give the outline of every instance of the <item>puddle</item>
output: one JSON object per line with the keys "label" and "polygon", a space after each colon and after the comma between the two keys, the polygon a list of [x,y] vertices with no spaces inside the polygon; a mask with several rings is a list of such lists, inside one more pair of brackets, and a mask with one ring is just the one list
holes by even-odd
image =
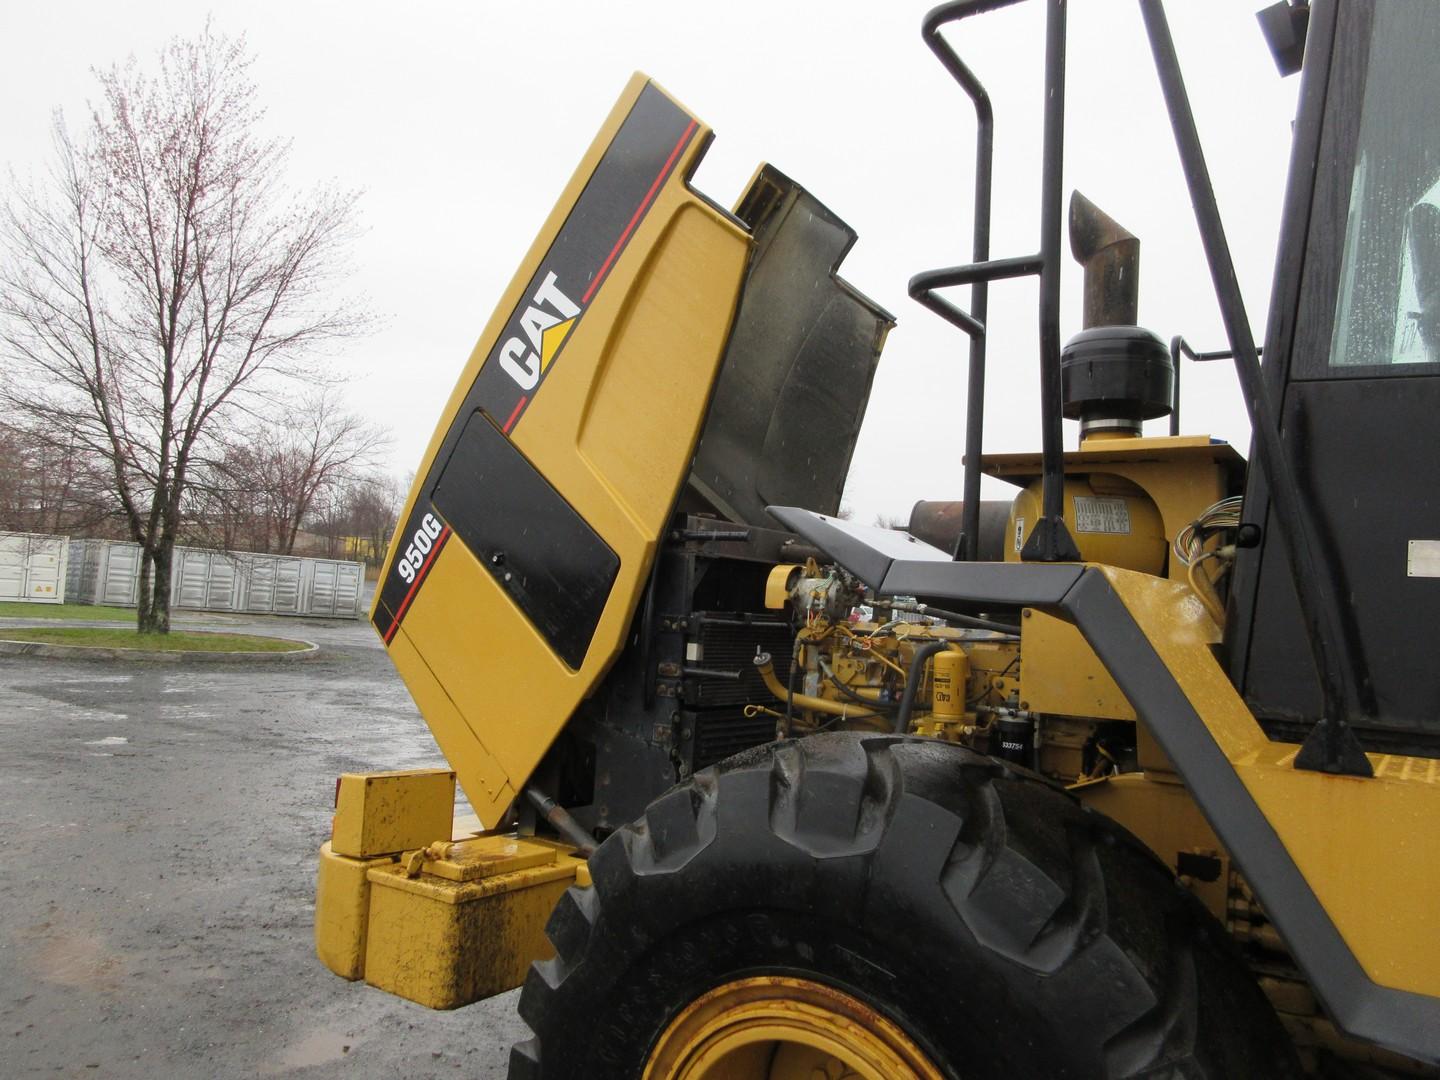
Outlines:
{"label": "puddle", "polygon": [[81,933],[59,933],[49,926],[38,928],[41,932],[29,961],[35,973],[42,980],[55,985],[78,989],[113,991],[118,989],[118,978],[121,972],[121,959],[108,950],[97,935]]}
{"label": "puddle", "polygon": [[316,1030],[288,1048],[275,1064],[263,1071],[272,1075],[340,1060],[350,1051],[354,1037],[328,1030]]}

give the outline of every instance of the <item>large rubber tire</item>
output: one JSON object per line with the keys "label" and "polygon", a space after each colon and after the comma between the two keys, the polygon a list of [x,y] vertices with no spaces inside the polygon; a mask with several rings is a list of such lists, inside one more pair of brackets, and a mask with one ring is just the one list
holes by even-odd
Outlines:
{"label": "large rubber tire", "polygon": [[975,1080],[993,1077],[1119,1077],[1282,1078],[1296,1073],[1290,1042],[1224,930],[1133,835],[1041,779],[961,748],[922,739],[836,734],[763,746],[704,771],[655,801],[641,820],[609,837],[590,862],[594,888],[573,888],[561,899],[546,929],[558,956],[531,968],[518,1008],[536,1037],[512,1049],[511,1080],[639,1080],[657,1038],[680,1009],[711,988],[749,974],[796,975],[843,990],[896,1022],[946,1076]]}

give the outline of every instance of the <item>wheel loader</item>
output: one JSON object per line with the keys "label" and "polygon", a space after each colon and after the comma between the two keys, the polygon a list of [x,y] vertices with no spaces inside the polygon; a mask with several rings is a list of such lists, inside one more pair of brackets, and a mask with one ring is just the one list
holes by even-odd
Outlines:
{"label": "wheel loader", "polygon": [[[1440,583],[1440,232],[1440,6],[1431,0],[1318,0],[1269,6],[1258,19],[1282,74],[1300,73],[1300,99],[1265,340],[1252,338],[1161,1],[1138,2],[1229,341],[1205,350],[1137,325],[1139,240],[1079,193],[1063,200],[1066,2],[1033,0],[1046,8],[1038,250],[990,251],[993,116],[988,92],[962,57],[969,22],[1016,0],[954,0],[927,15],[921,36],[977,113],[974,237],[968,263],[917,273],[908,293],[969,343],[966,431],[927,446],[955,457],[960,502],[921,502],[904,531],[854,525],[839,505],[875,367],[894,317],[837,275],[856,234],[809,190],[767,163],[729,210],[688,183],[712,133],[654,81],[637,75],[620,96],[481,335],[419,467],[370,614],[451,769],[342,775],[318,874],[315,945],[330,970],[437,1009],[456,1008],[515,987],[533,1038],[512,1049],[511,1078],[734,1078],[1237,1077],[1434,1075],[1440,1052]],[[1038,277],[1041,448],[1029,454],[983,452],[988,290]],[[1253,424],[1249,453],[1179,426],[1181,368],[1198,360],[1231,360]],[[1060,263],[1064,234],[1085,270],[1082,326],[1060,332]],[[983,475],[1014,485],[1012,501],[981,501]],[[457,781],[474,814],[454,816]]]}

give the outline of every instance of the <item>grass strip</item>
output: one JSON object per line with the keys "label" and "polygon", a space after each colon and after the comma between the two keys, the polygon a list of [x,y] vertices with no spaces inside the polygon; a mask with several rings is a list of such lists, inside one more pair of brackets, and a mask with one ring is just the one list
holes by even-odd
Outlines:
{"label": "grass strip", "polygon": [[52,604],[10,601],[0,602],[0,617],[11,618],[134,622],[136,618],[135,608],[74,604]]}
{"label": "grass strip", "polygon": [[303,650],[309,647],[305,642],[262,636],[210,632],[172,631],[167,634],[141,634],[129,629],[71,627],[43,628],[0,628],[0,639],[48,644],[131,649],[147,651],[228,653],[239,652],[287,652]]}

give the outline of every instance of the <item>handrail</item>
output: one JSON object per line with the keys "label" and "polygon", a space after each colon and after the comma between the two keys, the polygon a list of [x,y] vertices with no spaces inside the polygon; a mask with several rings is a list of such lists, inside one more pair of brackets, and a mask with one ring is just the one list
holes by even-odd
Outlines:
{"label": "handrail", "polygon": [[[1023,560],[1074,561],[1080,555],[1063,522],[1063,466],[1059,358],[1059,268],[1064,112],[1066,0],[1047,0],[1040,254],[992,261],[989,251],[992,205],[994,118],[988,91],[939,32],[944,25],[1021,2],[1017,0],[953,0],[930,11],[922,22],[922,39],[972,101],[977,118],[975,200],[971,264],[918,273],[909,280],[908,292],[911,297],[969,336],[966,438],[961,532],[954,556],[972,561],[977,555],[983,434],[988,286],[991,281],[1037,275],[1040,279],[1039,328],[1042,400],[1042,514],[1024,548]],[[937,294],[937,289],[964,284],[971,285],[969,312]]]}
{"label": "handrail", "polygon": [[[1172,405],[1169,423],[1169,433],[1172,438],[1180,434],[1181,385],[1181,355],[1195,362],[1205,362],[1234,358],[1233,350],[1221,350],[1202,352],[1196,352],[1183,336],[1177,335],[1170,340],[1170,356],[1173,370]],[[1263,349],[1256,348],[1256,357],[1263,355]]]}

